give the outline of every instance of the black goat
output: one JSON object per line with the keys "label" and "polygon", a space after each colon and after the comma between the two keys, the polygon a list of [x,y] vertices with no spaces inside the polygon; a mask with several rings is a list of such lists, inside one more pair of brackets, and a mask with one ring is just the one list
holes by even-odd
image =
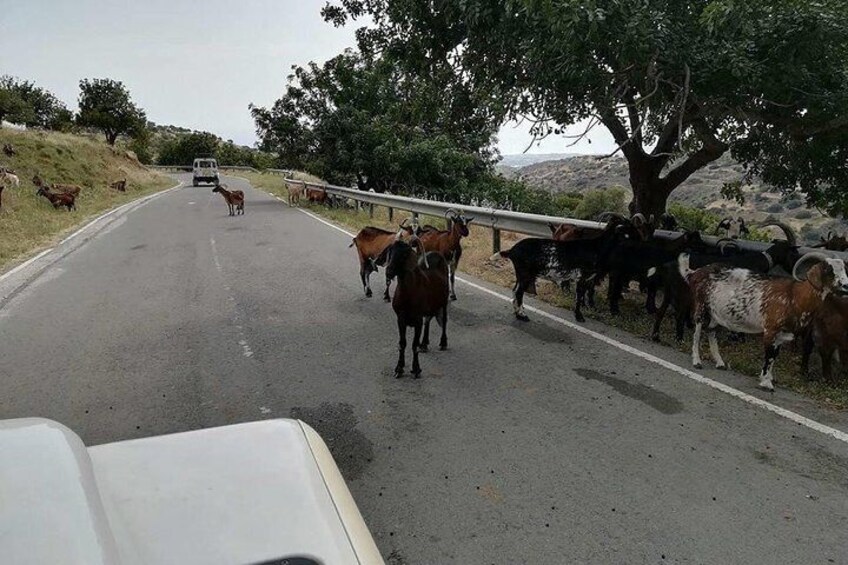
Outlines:
{"label": "black goat", "polygon": [[[391,244],[386,251],[386,274],[388,278],[397,278],[397,285],[392,301],[392,307],[396,314],[399,337],[399,355],[394,374],[398,379],[404,374],[407,327],[412,327],[414,331],[412,347],[413,354],[412,377],[419,378],[421,371],[418,355],[420,351],[427,351],[429,344],[429,328],[431,319],[435,316],[442,329],[439,347],[444,351],[447,347],[447,308],[449,300],[449,280],[447,260],[438,252],[425,252],[422,243],[415,237],[409,243],[399,240]],[[421,341],[422,325],[424,334]],[[417,254],[413,246],[419,248]]]}
{"label": "black goat", "polygon": [[597,237],[568,241],[557,241],[549,239],[529,238],[519,241],[512,249],[500,252],[499,255],[512,261],[516,276],[516,282],[513,289],[513,307],[516,318],[523,321],[529,321],[523,307],[523,297],[526,291],[533,291],[536,279],[541,276],[553,281],[564,289],[565,282],[576,279],[575,319],[580,322],[585,320],[581,310],[584,303],[584,295],[593,285],[599,257],[605,256],[616,244],[619,239],[639,238],[637,227],[627,220],[619,216],[612,216],[604,229]]}

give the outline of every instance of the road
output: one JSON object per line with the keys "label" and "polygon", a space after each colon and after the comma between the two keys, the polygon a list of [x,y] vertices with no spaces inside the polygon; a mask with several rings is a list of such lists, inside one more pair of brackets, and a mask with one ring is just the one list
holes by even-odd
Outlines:
{"label": "road", "polygon": [[[247,192],[245,216],[228,218],[224,201],[207,187],[181,187],[122,216],[0,303],[0,419],[39,415],[60,421],[79,433],[87,445],[274,417],[298,417],[316,428],[327,441],[388,564],[641,563],[848,563],[848,443],[686,377],[684,373],[627,350],[627,345],[687,368],[686,356],[591,323],[587,326],[625,345],[621,348],[537,315],[527,325],[513,321],[509,304],[473,286],[458,283],[459,300],[450,306],[449,351],[422,354],[423,378],[392,379],[397,340],[393,312],[378,296],[367,300],[360,290],[356,261],[348,236],[234,178],[226,182]],[[730,373],[704,372],[711,378],[844,431],[847,419],[785,391],[756,393],[753,381]],[[570,313],[543,306],[545,311],[571,321]]]}

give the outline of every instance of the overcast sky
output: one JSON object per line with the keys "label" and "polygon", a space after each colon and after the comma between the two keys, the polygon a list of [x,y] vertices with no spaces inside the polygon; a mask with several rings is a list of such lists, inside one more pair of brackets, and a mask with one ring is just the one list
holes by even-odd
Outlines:
{"label": "overcast sky", "polygon": [[[190,2],[185,0],[0,0],[0,73],[31,80],[51,91],[75,109],[80,78],[111,78],[123,81],[151,121],[208,131],[243,144],[251,145],[257,140],[247,107],[250,102],[263,106],[272,104],[281,94],[292,65],[324,61],[355,44],[353,27],[337,29],[322,21],[320,10],[326,0],[259,0]],[[570,149],[562,138],[550,138],[530,149],[530,153],[577,152],[598,154],[615,148],[607,131],[596,128],[591,146],[585,141]],[[499,147],[503,154],[521,153],[531,141],[526,127],[508,125],[501,129]]]}

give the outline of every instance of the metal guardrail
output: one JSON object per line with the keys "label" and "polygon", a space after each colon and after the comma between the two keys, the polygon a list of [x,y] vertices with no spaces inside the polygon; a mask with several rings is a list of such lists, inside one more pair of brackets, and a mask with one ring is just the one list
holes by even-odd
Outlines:
{"label": "metal guardrail", "polygon": [[[303,181],[286,177],[285,182],[302,184],[306,187],[323,190],[330,194],[360,202],[373,206],[384,206],[391,211],[395,209],[411,212],[415,215],[429,215],[443,218],[448,209],[460,210],[465,214],[474,218],[474,224],[493,229],[493,251],[500,251],[500,231],[508,231],[538,237],[550,238],[551,234],[549,224],[567,224],[577,226],[595,228],[603,228],[605,223],[537,214],[533,214],[476,206],[466,205],[387,194],[362,191],[357,189]],[[770,247],[770,243],[742,240],[736,240],[738,247],[744,250],[762,252]],[[843,253],[805,247],[800,247],[800,253],[807,253],[813,251],[823,252],[840,259],[848,260],[848,253]],[[682,233],[662,230],[657,230],[653,235],[663,239],[673,239],[679,237]],[[716,245],[720,238],[711,236],[703,236],[703,240],[710,245]]]}

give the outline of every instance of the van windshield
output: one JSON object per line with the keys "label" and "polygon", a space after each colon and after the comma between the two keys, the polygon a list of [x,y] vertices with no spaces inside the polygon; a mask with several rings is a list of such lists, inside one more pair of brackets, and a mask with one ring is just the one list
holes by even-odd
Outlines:
{"label": "van windshield", "polygon": [[198,166],[202,168],[209,168],[213,166],[213,163],[209,161],[200,161],[199,163],[198,161]]}

